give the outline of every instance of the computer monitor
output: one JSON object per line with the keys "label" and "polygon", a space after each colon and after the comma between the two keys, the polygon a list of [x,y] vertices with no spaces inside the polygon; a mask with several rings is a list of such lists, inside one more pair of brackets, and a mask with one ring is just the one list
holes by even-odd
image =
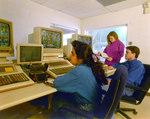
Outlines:
{"label": "computer monitor", "polygon": [[30,43],[33,42],[31,43],[43,44],[44,49],[42,50],[44,50],[43,53],[44,58],[49,57],[58,57],[59,55],[63,55],[63,31],[61,30],[54,29],[50,28],[40,27],[34,27],[32,39],[29,41]]}
{"label": "computer monitor", "polygon": [[31,64],[31,63],[33,64],[38,63],[42,63],[43,61],[43,45],[41,44],[26,44],[18,43],[17,46],[17,64]]}
{"label": "computer monitor", "polygon": [[72,41],[76,40],[86,43],[92,48],[93,46],[93,36],[88,35],[76,34],[72,34]]}
{"label": "computer monitor", "polygon": [[76,34],[72,34],[72,38],[71,39],[67,39],[67,46],[63,49],[65,49],[65,52],[64,52],[67,58],[68,57],[69,59],[69,56],[71,53],[73,46],[72,48],[71,42],[75,40],[76,40],[86,43],[90,46],[91,46],[92,49],[93,45],[93,36],[88,35]]}
{"label": "computer monitor", "polygon": [[13,35],[13,23],[10,21],[2,19],[0,19],[0,60],[4,61],[3,60],[7,61],[6,60],[6,57],[10,57],[14,56],[14,50]]}

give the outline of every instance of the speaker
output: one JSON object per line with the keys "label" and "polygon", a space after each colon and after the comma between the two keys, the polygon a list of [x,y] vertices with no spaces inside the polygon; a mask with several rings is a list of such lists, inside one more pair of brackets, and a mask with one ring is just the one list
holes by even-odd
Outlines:
{"label": "speaker", "polygon": [[150,2],[147,2],[143,4],[143,8],[144,8],[143,12],[144,14],[149,13],[150,13]]}

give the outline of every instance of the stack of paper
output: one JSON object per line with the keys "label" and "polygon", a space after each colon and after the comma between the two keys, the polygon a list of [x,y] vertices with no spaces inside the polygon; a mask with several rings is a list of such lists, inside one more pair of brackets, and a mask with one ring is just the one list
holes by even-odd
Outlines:
{"label": "stack of paper", "polygon": [[106,59],[110,57],[105,53],[102,53],[101,51],[101,56]]}

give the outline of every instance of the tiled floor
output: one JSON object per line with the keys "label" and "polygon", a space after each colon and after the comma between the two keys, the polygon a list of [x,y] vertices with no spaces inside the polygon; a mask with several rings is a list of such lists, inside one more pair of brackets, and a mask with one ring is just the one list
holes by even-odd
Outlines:
{"label": "tiled floor", "polygon": [[27,117],[32,114],[36,113],[37,111],[37,110],[36,106],[31,106],[30,103],[24,103],[19,105],[18,105],[11,108],[6,109],[0,112],[0,119],[23,119]]}
{"label": "tiled floor", "polygon": [[[150,96],[146,96],[140,105],[134,105],[122,102],[121,103],[120,107],[125,108],[135,108],[138,113],[136,114],[138,115],[135,115],[131,112],[124,112],[133,119],[150,119]],[[117,113],[116,115],[115,113],[115,119],[125,119],[123,116]]]}
{"label": "tiled floor", "polygon": [[[18,105],[12,108],[7,109],[3,111],[0,111],[0,119],[46,119],[42,117],[41,116],[33,115],[31,114],[34,114],[38,112],[38,110],[36,106],[31,106],[30,103],[24,103],[19,105]],[[136,108],[136,109],[138,113],[139,114],[135,115],[131,112],[126,112],[126,114],[130,116],[133,119],[150,119],[150,96],[146,96],[143,101],[140,105],[133,105],[121,102],[121,107],[127,107]],[[118,113],[116,114],[115,115],[115,119],[126,119],[123,116]]]}

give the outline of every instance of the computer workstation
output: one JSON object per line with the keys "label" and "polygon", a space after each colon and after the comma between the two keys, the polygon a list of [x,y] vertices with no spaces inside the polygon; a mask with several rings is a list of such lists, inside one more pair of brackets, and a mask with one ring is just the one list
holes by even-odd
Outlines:
{"label": "computer workstation", "polygon": [[23,71],[19,65],[15,65],[12,61],[8,61],[6,58],[6,57],[10,57],[14,56],[14,49],[13,32],[13,23],[10,21],[2,19],[0,19],[0,92],[7,90],[13,89],[13,88],[25,86],[34,84],[34,83]]}
{"label": "computer workstation", "polygon": [[58,75],[61,75],[66,73],[74,68],[74,67],[69,61],[64,59],[63,56],[63,32],[64,31],[60,30],[49,28],[42,27],[38,26],[39,27],[34,27],[33,32],[34,33],[30,34],[29,41],[29,43],[32,43],[43,44],[43,62],[48,64],[48,68],[46,72],[50,74],[50,75],[54,75],[55,78],[57,74]]}
{"label": "computer workstation", "polygon": [[[55,88],[49,86],[44,84],[45,83],[37,83],[38,81],[31,78],[29,74],[31,69],[31,66],[42,64],[43,55],[43,45],[39,44],[19,44],[18,42],[17,47],[17,61],[14,63],[11,64],[15,67],[14,68],[16,77],[13,78],[17,78],[15,79],[20,80],[20,75],[16,75],[19,73],[17,72],[22,72],[30,81],[29,85],[22,85],[27,82],[29,81],[26,81],[16,82],[12,84],[8,84],[0,87],[1,92],[0,93],[0,111],[16,105],[30,101],[38,98],[43,96],[51,94],[57,91]],[[23,68],[22,66],[30,66],[26,69],[30,70],[26,72]],[[43,81],[43,77],[40,79],[39,77],[38,80]],[[40,70],[39,75],[40,75],[44,72],[42,72]],[[7,68],[5,63],[5,69]],[[10,63],[9,65],[9,70],[10,68]],[[9,77],[9,76],[7,73],[6,75]],[[48,104],[50,105],[49,102]],[[28,65],[29,64],[31,65]]]}
{"label": "computer workstation", "polygon": [[[10,84],[8,80],[8,84],[6,83],[7,79],[3,81],[1,80],[0,81],[4,84],[0,86],[0,92],[1,90],[0,97],[0,110],[3,110],[10,107],[29,101],[43,96],[51,94],[57,91],[55,88],[49,86],[44,84],[45,83],[37,83],[37,79],[36,82],[33,81],[29,75],[26,75],[31,72],[29,71],[30,72],[24,70],[22,66],[26,66],[29,68],[25,68],[30,70],[31,66],[35,66],[37,68],[36,66],[42,65],[46,63],[48,64],[48,70],[54,70],[55,68],[55,73],[57,69],[63,68],[63,74],[61,71],[61,75],[62,75],[68,71],[68,70],[64,72],[64,68],[65,69],[69,66],[74,66],[67,60],[62,59],[64,58],[59,58],[58,55],[62,54],[62,44],[63,40],[62,35],[62,30],[59,34],[54,32],[56,30],[52,29],[53,30],[55,30],[53,32],[49,31],[42,30],[43,38],[42,36],[43,42],[41,43],[30,43],[26,44],[20,43],[17,44],[17,59],[13,62],[6,59],[7,56],[14,56],[14,52],[12,55],[9,49],[14,49],[14,46],[11,46],[11,48],[8,48],[7,53],[8,54],[0,55],[4,57],[0,64],[3,64],[0,68],[1,69],[0,76],[2,78],[6,76],[7,74],[9,80],[10,78],[9,74],[13,74],[18,75],[15,77],[13,76],[15,79],[20,80],[20,77],[23,78],[17,74],[21,72],[29,81],[27,82],[30,82],[27,87],[27,84],[22,85],[25,81],[17,82],[17,81]],[[5,49],[2,45],[0,48],[4,53]],[[9,42],[13,43],[13,37],[11,38]],[[10,30],[8,35],[9,35],[14,33]],[[45,38],[47,41],[44,42]],[[39,78],[38,78],[39,81],[41,79]],[[51,36],[51,40],[49,39]],[[1,40],[3,41],[1,44],[5,41]],[[0,24],[3,24],[3,20],[2,23]],[[10,47],[10,45],[7,46]],[[54,74],[57,75],[59,75],[58,74]]]}
{"label": "computer workstation", "polygon": [[[70,63],[69,61],[62,58],[63,50],[63,32],[60,30],[53,29],[49,28],[39,27],[35,27],[32,36],[31,42],[27,44],[23,44],[21,43],[17,44],[17,58],[16,62],[9,61],[5,58],[14,56],[14,52],[13,37],[10,35],[13,35],[13,30],[12,22],[5,20],[1,20],[0,18],[1,32],[1,36],[0,55],[1,59],[0,64],[0,74],[1,80],[0,80],[3,84],[4,85],[0,85],[0,110],[3,110],[10,107],[29,101],[43,96],[51,94],[57,91],[55,88],[49,86],[44,84],[45,83],[38,83],[34,82],[31,78],[21,66],[28,64],[29,64],[27,69],[30,68],[30,65],[44,64],[46,63],[48,64],[47,71],[49,74],[57,76],[62,75],[73,69],[75,66]],[[17,81],[10,83],[8,82],[14,79],[9,78],[12,77],[17,80]],[[6,78],[5,81],[2,81],[3,78]],[[50,80],[54,80],[55,79],[49,78]]]}

